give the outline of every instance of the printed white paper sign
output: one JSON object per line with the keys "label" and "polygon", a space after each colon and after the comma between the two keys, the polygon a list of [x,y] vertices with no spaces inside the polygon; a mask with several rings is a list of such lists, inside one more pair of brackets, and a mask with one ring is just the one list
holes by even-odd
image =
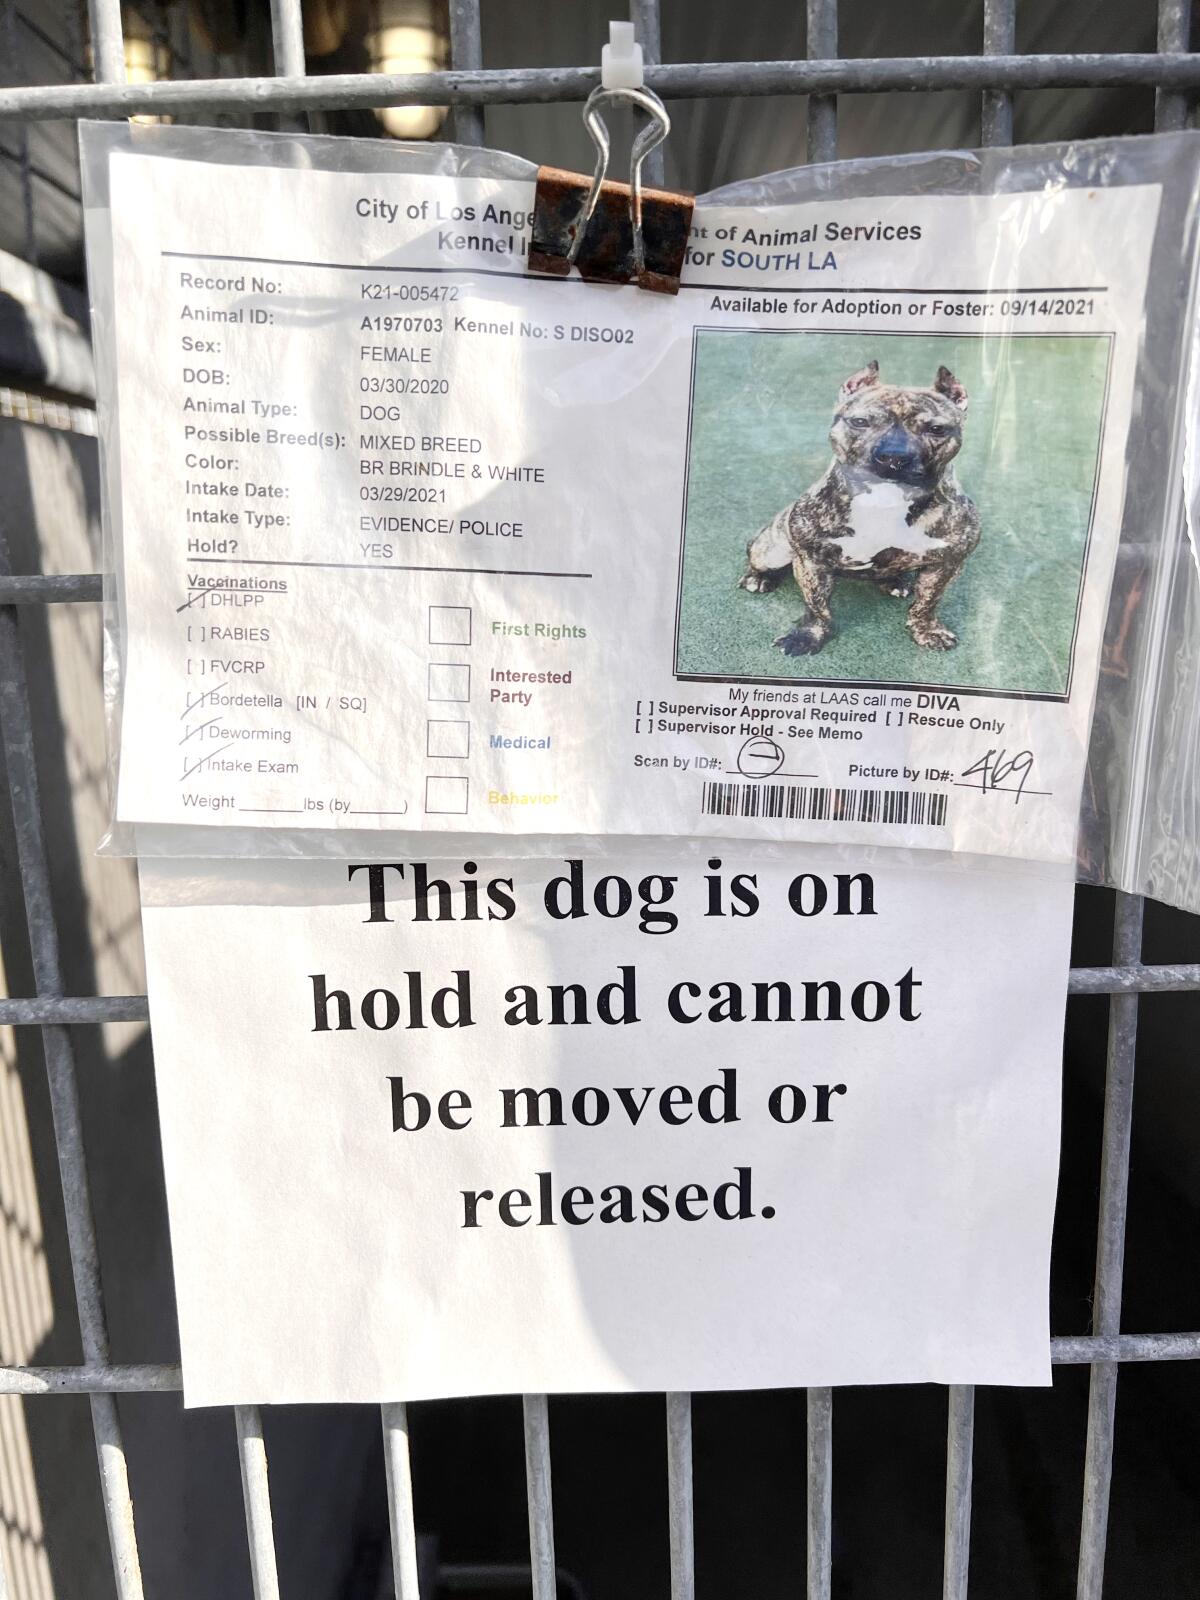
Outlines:
{"label": "printed white paper sign", "polygon": [[220,165],[118,152],[110,161],[127,651],[118,817],[126,822],[530,834],[681,834],[930,846],[1059,861],[1072,858],[1098,651],[1121,515],[1133,380],[1159,192],[1155,186],[837,200],[759,208],[700,205],[679,297],[523,275],[534,186],[527,182]]}
{"label": "printed white paper sign", "polygon": [[246,862],[192,875],[188,862],[141,864],[149,987],[187,1403],[371,1401],[499,1392],[650,1390],[904,1382],[1049,1383],[1048,1272],[1059,1138],[1061,1041],[1072,883],[999,863],[968,873],[957,864],[857,863],[817,848],[770,861],[743,849],[720,856],[379,864]]}

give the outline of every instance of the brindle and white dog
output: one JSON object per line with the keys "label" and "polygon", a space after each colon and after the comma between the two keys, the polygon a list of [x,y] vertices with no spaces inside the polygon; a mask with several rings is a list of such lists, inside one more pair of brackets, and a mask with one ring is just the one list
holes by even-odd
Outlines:
{"label": "brindle and white dog", "polygon": [[905,621],[917,646],[939,650],[954,648],[958,637],[936,617],[938,603],[981,537],[977,508],[958,486],[952,463],[962,444],[962,425],[968,402],[965,389],[944,365],[930,388],[894,386],[880,383],[878,362],[874,361],[842,384],[830,434],[834,458],[826,472],[805,494],[778,513],[747,545],[748,566],[739,586],[759,594],[777,588],[790,568],[807,606],[806,614],[775,643],[789,656],[819,652],[834,632],[829,600],[836,578],[845,575],[869,578],[894,596],[913,599]]}

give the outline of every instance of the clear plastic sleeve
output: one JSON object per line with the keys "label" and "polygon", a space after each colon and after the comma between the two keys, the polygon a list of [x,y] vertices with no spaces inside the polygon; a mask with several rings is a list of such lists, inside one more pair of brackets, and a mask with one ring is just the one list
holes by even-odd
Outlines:
{"label": "clear plastic sleeve", "polygon": [[[1155,185],[1162,191],[1152,246],[1127,452],[1124,505],[1081,809],[1078,867],[1080,879],[1149,894],[1200,911],[1200,870],[1193,828],[1200,665],[1200,597],[1189,521],[1200,492],[1189,385],[1195,296],[1197,193],[1200,135],[1188,133],[997,151],[941,153],[801,168],[739,183],[701,198],[698,204],[755,207],[883,196],[999,195]],[[503,153],[452,146],[91,124],[81,128],[105,487],[106,590],[105,673],[111,791],[115,798],[120,746],[125,637],[118,398],[115,371],[114,296],[108,204],[108,157],[120,149],[191,161],[360,173],[420,174],[533,181],[537,169]],[[364,832],[306,828],[126,824],[115,821],[100,848],[111,853],[189,857],[253,855],[320,856],[569,853],[580,842],[562,834],[492,835]],[[588,839],[588,853],[639,848],[627,833]],[[713,841],[700,839],[685,847],[708,850]]]}

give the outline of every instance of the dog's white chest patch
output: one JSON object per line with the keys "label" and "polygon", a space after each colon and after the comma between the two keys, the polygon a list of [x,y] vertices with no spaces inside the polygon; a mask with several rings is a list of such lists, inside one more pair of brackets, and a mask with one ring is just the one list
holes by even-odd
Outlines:
{"label": "dog's white chest patch", "polygon": [[880,483],[851,497],[849,521],[852,533],[830,541],[840,547],[842,566],[854,568],[868,568],[879,553],[887,549],[900,549],[918,558],[941,547],[944,541],[931,538],[906,521],[912,497],[897,483]]}

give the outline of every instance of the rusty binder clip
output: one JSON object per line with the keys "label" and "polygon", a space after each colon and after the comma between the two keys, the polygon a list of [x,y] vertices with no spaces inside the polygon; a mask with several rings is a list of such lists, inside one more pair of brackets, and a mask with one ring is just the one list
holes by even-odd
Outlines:
{"label": "rusty binder clip", "polygon": [[[645,159],[670,133],[670,118],[661,100],[641,84],[641,50],[633,42],[631,24],[611,23],[611,45],[604,50],[603,81],[587,100],[582,117],[598,153],[593,178],[551,167],[539,167],[527,271],[567,277],[575,266],[584,280],[636,285],[655,292],[677,293],[694,207],[694,196],[642,187],[641,172]],[[651,120],[637,135],[631,153],[630,183],[624,184],[607,180],[610,151],[608,131],[600,113],[601,107],[621,100],[646,111]]]}

